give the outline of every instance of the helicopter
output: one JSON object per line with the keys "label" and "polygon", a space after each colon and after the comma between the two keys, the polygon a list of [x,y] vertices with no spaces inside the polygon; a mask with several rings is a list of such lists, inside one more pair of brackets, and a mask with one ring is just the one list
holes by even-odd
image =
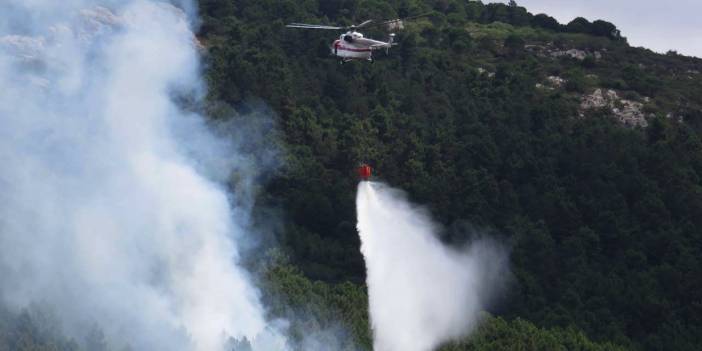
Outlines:
{"label": "helicopter", "polygon": [[299,23],[292,23],[285,26],[289,28],[307,29],[338,30],[345,31],[331,45],[331,54],[339,58],[341,64],[353,60],[366,60],[373,63],[373,51],[380,49],[385,49],[387,55],[390,48],[398,44],[394,42],[395,33],[391,32],[387,41],[383,41],[367,38],[356,29],[366,28],[374,26],[385,26],[389,31],[400,30],[404,28],[404,21],[428,15],[423,13],[423,15],[387,20],[376,22],[372,20],[367,20],[357,25],[343,26],[334,26]]}

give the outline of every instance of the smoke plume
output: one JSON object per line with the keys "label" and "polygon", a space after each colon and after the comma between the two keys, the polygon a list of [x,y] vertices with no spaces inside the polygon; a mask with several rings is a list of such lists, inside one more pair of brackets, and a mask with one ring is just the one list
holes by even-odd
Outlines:
{"label": "smoke plume", "polygon": [[0,301],[15,309],[37,301],[52,306],[69,334],[77,338],[98,323],[110,344],[137,350],[222,350],[228,337],[247,338],[255,350],[283,350],[286,341],[266,322],[258,293],[243,270],[236,266],[239,255],[236,241],[245,239],[248,208],[236,194],[227,194],[222,180],[239,168],[243,186],[250,186],[251,169],[242,170],[244,158],[226,141],[212,136],[200,115],[185,111],[173,101],[182,96],[201,97],[203,92],[197,48],[187,13],[195,7],[187,0],[177,7],[164,2],[140,0],[116,1],[11,0],[0,3],[0,246]]}
{"label": "smoke plume", "polygon": [[479,314],[490,301],[507,269],[507,258],[505,250],[485,239],[473,241],[466,250],[458,251],[444,246],[436,237],[438,230],[426,211],[409,203],[402,192],[374,182],[361,182],[358,187],[357,202],[358,230],[362,240],[361,250],[366,261],[369,309],[374,338],[374,351],[429,351],[448,341],[467,335],[479,322]]}

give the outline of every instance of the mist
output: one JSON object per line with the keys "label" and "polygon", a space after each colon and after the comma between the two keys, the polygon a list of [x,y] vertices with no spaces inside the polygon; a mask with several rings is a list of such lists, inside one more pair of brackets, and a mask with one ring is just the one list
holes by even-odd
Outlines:
{"label": "mist", "polygon": [[440,229],[432,220],[426,210],[410,203],[402,192],[380,183],[363,181],[358,186],[357,201],[358,230],[361,238],[361,250],[366,263],[369,300],[369,311],[374,339],[374,351],[430,351],[446,342],[466,336],[479,324],[481,312],[492,302],[508,273],[506,249],[485,238],[473,240],[466,248],[460,250],[447,247],[436,238]]}
{"label": "mist", "polygon": [[[248,338],[255,350],[284,350],[287,344],[276,323],[267,323],[258,292],[245,271],[236,264],[240,258],[239,243],[246,241],[251,189],[258,173],[265,171],[238,150],[235,143],[213,134],[201,116],[174,102],[185,96],[194,101],[201,100],[205,92],[195,38],[192,31],[194,4],[184,0],[175,5],[154,1],[81,1],[8,0],[0,4],[0,218],[0,302],[16,310],[37,302],[52,307],[67,333],[79,340],[96,324],[114,348],[128,347],[134,350],[223,350],[228,338]],[[238,192],[228,193],[225,183],[233,171],[239,175]]]}

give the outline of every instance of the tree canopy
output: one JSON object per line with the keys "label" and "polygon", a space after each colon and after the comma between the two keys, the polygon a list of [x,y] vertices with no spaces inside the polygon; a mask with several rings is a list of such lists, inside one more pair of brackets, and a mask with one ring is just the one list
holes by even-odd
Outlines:
{"label": "tree canopy", "polygon": [[[577,18],[565,26],[546,14],[533,15],[520,5],[454,0],[200,0],[202,23],[197,38],[203,45],[209,109],[222,105],[243,112],[264,101],[273,113],[285,162],[258,192],[254,220],[262,225],[271,209],[283,214],[277,240],[287,259],[261,271],[261,285],[272,316],[291,318],[292,339],[301,341],[303,330],[343,329],[338,349],[371,349],[364,280],[365,272],[355,226],[355,168],[360,161],[371,163],[380,179],[407,191],[413,201],[427,206],[444,230],[441,239],[451,246],[467,242],[475,232],[496,237],[510,245],[515,285],[487,315],[474,337],[446,346],[443,350],[699,350],[702,345],[702,158],[702,60],[673,54],[659,55],[643,48],[631,48],[614,24]],[[387,56],[379,52],[375,63],[357,62],[341,65],[328,53],[337,32],[286,30],[286,22],[344,24],[425,13],[430,15],[408,24]],[[30,314],[0,310],[0,350],[80,350],[78,342],[37,328]],[[617,117],[638,103],[648,126],[631,127],[620,123]],[[584,101],[598,89],[620,97],[610,104],[584,109]],[[91,342],[100,346],[100,333],[97,329]],[[236,341],[233,347],[246,349],[247,341]],[[385,34],[371,30],[366,35],[377,38]]]}
{"label": "tree canopy", "polygon": [[[580,332],[592,339],[641,350],[694,350],[700,345],[700,244],[702,148],[695,119],[700,109],[700,85],[681,76],[699,66],[700,61],[672,55],[663,56],[629,46],[613,24],[579,18],[564,26],[545,14],[533,16],[521,6],[458,1],[230,1],[208,0],[200,3],[204,22],[201,38],[207,45],[210,97],[236,106],[261,98],[272,107],[284,136],[286,166],[264,189],[260,206],[279,206],[285,213],[285,232],[279,239],[300,274],[326,284],[363,284],[364,270],[355,229],[353,168],[361,161],[372,163],[380,178],[407,191],[414,201],[427,205],[446,229],[442,238],[448,243],[464,243],[476,229],[501,236],[513,246],[511,259],[518,283],[495,312],[508,328],[518,328],[527,321],[543,328],[562,328],[555,338],[580,338]],[[328,46],[334,36],[326,32],[285,30],[287,22],[356,23],[368,18],[387,18],[430,12],[398,34],[399,46],[373,64],[355,63],[340,66],[329,54]],[[582,110],[580,100],[597,88],[615,90],[629,99],[644,101],[649,128],[628,128],[617,122],[611,109]],[[589,55],[584,60],[558,55],[573,48]],[[564,87],[550,87],[548,81],[553,75],[565,79]],[[677,122],[669,116],[678,115],[686,122]]]}

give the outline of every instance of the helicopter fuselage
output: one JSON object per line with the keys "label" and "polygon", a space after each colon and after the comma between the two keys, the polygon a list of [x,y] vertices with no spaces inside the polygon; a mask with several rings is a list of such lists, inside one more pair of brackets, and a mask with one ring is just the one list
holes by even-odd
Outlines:
{"label": "helicopter fuselage", "polygon": [[393,35],[391,35],[391,39],[387,42],[366,38],[360,33],[356,31],[349,31],[340,35],[339,39],[334,41],[331,47],[331,53],[345,61],[356,59],[363,59],[372,61],[372,51],[383,48],[389,49],[393,44]]}

